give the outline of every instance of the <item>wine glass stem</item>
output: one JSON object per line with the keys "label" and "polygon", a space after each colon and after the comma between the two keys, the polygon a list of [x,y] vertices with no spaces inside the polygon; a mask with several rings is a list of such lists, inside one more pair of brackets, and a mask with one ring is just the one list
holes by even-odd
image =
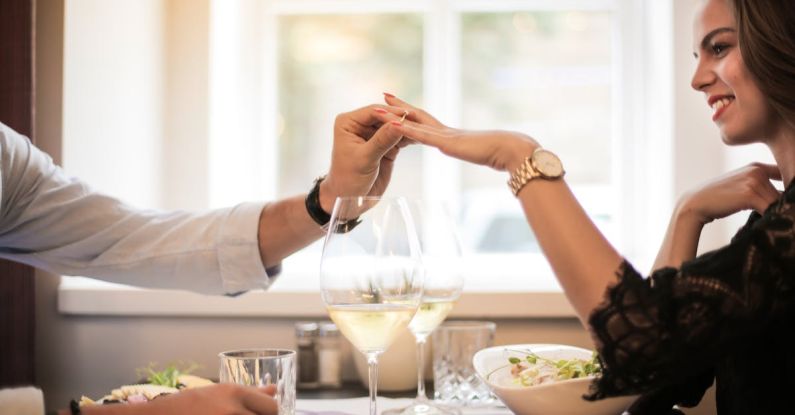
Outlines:
{"label": "wine glass stem", "polygon": [[426,338],[420,338],[418,337],[416,342],[417,350],[416,348],[417,366],[417,401],[423,401],[427,399],[426,395],[425,386],[424,376],[425,360],[425,348]]}
{"label": "wine glass stem", "polygon": [[372,352],[367,353],[367,359],[369,371],[369,385],[370,415],[377,415],[377,403],[376,398],[377,394],[378,368],[377,366],[378,362],[378,353]]}

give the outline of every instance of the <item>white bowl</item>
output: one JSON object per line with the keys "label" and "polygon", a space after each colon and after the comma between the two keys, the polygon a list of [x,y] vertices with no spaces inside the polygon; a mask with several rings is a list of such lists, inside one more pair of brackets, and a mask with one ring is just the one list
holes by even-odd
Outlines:
{"label": "white bowl", "polygon": [[575,358],[590,359],[593,353],[589,350],[572,346],[551,344],[519,344],[492,347],[478,351],[473,358],[473,366],[478,374],[507,407],[517,415],[569,415],[573,414],[594,415],[620,415],[638,396],[617,397],[590,402],[581,397],[588,393],[592,377],[580,378],[527,387],[499,384],[495,381],[500,375],[510,371],[509,357],[525,358],[526,354],[520,351],[529,350],[541,357],[552,359],[570,359]]}

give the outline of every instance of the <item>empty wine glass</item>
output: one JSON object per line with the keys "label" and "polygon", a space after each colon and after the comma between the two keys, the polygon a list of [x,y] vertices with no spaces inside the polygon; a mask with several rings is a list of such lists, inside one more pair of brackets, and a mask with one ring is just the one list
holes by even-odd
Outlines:
{"label": "empty wine glass", "polygon": [[369,371],[370,415],[376,415],[377,375],[378,356],[386,350],[396,337],[409,323],[416,312],[422,298],[423,274],[420,246],[407,202],[404,198],[374,197],[343,197],[336,200],[322,253],[320,276],[321,294],[331,317],[345,337],[361,352],[367,356]]}
{"label": "empty wine glass", "polygon": [[417,231],[422,253],[425,278],[423,298],[417,312],[409,324],[409,329],[416,339],[417,351],[417,398],[407,407],[385,411],[384,414],[395,415],[445,415],[460,414],[460,410],[435,403],[426,397],[424,376],[425,358],[425,347],[427,338],[435,328],[441,324],[452,310],[462,291],[464,282],[461,267],[462,249],[451,213],[447,206],[440,201],[418,200],[411,200],[409,206]]}

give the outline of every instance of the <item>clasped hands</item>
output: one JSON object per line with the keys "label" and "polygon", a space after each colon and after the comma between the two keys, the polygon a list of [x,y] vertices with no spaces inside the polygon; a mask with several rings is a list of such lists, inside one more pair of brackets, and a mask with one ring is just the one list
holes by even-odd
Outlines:
{"label": "clasped hands", "polygon": [[540,145],[528,135],[507,131],[469,131],[448,127],[423,110],[415,107],[389,94],[385,94],[385,105],[372,105],[338,115],[334,127],[334,145],[330,170],[325,180],[321,183],[320,196],[321,207],[327,212],[331,211],[336,197],[361,195],[368,196],[379,196],[383,194],[390,180],[394,162],[401,148],[416,142],[437,148],[445,154],[471,163],[488,166],[497,170],[512,172]]}
{"label": "clasped hands", "polygon": [[[400,148],[415,142],[434,147],[449,156],[472,163],[511,173],[540,145],[536,140],[522,133],[498,130],[473,131],[448,127],[422,109],[413,106],[390,94],[384,94],[386,105],[372,105],[353,112],[339,115],[335,128],[335,148],[330,176],[338,172],[355,172],[368,180],[355,189],[351,187],[330,192],[329,195],[383,194],[392,171],[392,164]],[[722,218],[743,210],[754,210],[760,214],[781,195],[772,184],[770,180],[782,180],[778,167],[770,164],[753,163],[706,183],[681,197],[675,214],[703,225],[713,220]],[[367,140],[374,141],[369,157],[357,158],[355,151],[337,151],[337,145],[342,150],[350,144],[361,144]],[[372,156],[384,155],[379,164]],[[349,131],[344,135],[337,135],[342,131]]]}

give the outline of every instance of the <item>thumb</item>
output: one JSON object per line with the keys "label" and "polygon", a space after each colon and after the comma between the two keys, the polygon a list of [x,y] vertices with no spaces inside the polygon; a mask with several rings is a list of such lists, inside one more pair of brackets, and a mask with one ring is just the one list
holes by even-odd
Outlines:
{"label": "thumb", "polygon": [[389,151],[401,141],[402,135],[396,125],[391,122],[389,122],[382,125],[365,144],[368,150],[368,154],[373,161],[378,161]]}
{"label": "thumb", "polygon": [[777,165],[773,164],[761,163],[756,164],[761,167],[765,172],[770,179],[778,180],[782,179],[780,170]]}
{"label": "thumb", "polygon": [[270,385],[258,387],[259,391],[271,396],[275,396],[277,389],[276,385],[272,384],[270,384]]}

